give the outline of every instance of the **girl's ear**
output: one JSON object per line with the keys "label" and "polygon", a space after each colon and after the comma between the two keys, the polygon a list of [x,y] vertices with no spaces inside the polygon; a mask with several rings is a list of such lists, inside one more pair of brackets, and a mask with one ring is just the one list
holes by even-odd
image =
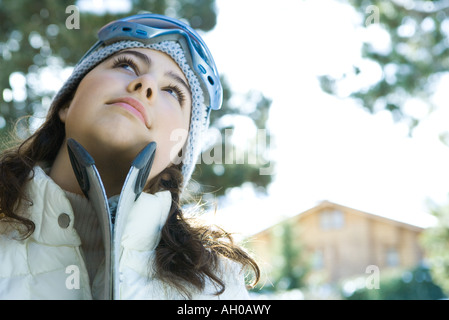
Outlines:
{"label": "girl's ear", "polygon": [[65,106],[58,111],[58,114],[60,119],[62,123],[65,123],[67,117],[68,109],[69,109],[68,105],[66,106]]}

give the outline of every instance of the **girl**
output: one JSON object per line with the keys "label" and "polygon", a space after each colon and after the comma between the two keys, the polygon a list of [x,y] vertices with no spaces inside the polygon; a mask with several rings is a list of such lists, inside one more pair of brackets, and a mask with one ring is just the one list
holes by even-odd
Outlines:
{"label": "girl", "polygon": [[[235,244],[226,232],[197,224],[184,216],[180,203],[181,194],[190,177],[201,148],[201,136],[207,128],[210,110],[221,108],[222,89],[212,56],[201,38],[194,30],[177,20],[155,14],[141,14],[112,22],[98,31],[99,41],[85,54],[54,99],[45,122],[33,135],[16,147],[3,152],[0,159],[0,291],[0,299],[224,299],[243,299],[248,297],[245,285],[245,272],[248,268],[254,271],[256,283],[259,277],[259,267],[246,252]],[[140,178],[143,190],[137,190]]]}

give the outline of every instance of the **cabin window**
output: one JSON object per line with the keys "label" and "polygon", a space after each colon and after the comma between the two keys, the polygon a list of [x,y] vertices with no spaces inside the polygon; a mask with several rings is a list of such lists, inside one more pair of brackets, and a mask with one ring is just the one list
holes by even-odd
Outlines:
{"label": "cabin window", "polygon": [[386,262],[387,266],[394,267],[399,266],[400,263],[399,254],[396,248],[388,248],[386,252]]}
{"label": "cabin window", "polygon": [[343,227],[344,225],[344,215],[342,211],[338,210],[334,209],[336,210],[326,210],[321,212],[320,215],[320,225],[322,229],[326,230],[335,229],[339,229]]}

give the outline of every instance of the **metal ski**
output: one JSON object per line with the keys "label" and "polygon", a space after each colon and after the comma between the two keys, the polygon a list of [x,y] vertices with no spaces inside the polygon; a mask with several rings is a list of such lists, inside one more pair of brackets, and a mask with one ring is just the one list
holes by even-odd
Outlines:
{"label": "metal ski", "polygon": [[85,196],[90,200],[99,220],[105,252],[104,289],[103,299],[109,300],[119,298],[119,271],[120,243],[121,238],[128,214],[133,204],[138,198],[143,190],[151,169],[155,155],[156,143],[151,141],[136,157],[132,163],[121,191],[116,209],[114,222],[106,193],[99,173],[95,165],[95,161],[83,146],[73,139],[68,139],[67,143],[70,161],[78,182]]}

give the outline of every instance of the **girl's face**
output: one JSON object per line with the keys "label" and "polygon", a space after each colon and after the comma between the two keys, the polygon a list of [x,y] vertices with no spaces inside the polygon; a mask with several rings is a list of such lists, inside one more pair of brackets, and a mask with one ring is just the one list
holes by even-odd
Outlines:
{"label": "girl's face", "polygon": [[82,79],[68,108],[63,109],[58,113],[66,128],[66,137],[75,139],[88,150],[97,163],[107,164],[113,167],[125,162],[129,166],[134,157],[151,141],[155,141],[157,145],[156,154],[150,175],[150,179],[160,172],[174,161],[184,144],[188,134],[192,102],[191,93],[187,80],[178,65],[167,55],[161,52],[144,48],[132,48],[116,53],[93,69]]}

